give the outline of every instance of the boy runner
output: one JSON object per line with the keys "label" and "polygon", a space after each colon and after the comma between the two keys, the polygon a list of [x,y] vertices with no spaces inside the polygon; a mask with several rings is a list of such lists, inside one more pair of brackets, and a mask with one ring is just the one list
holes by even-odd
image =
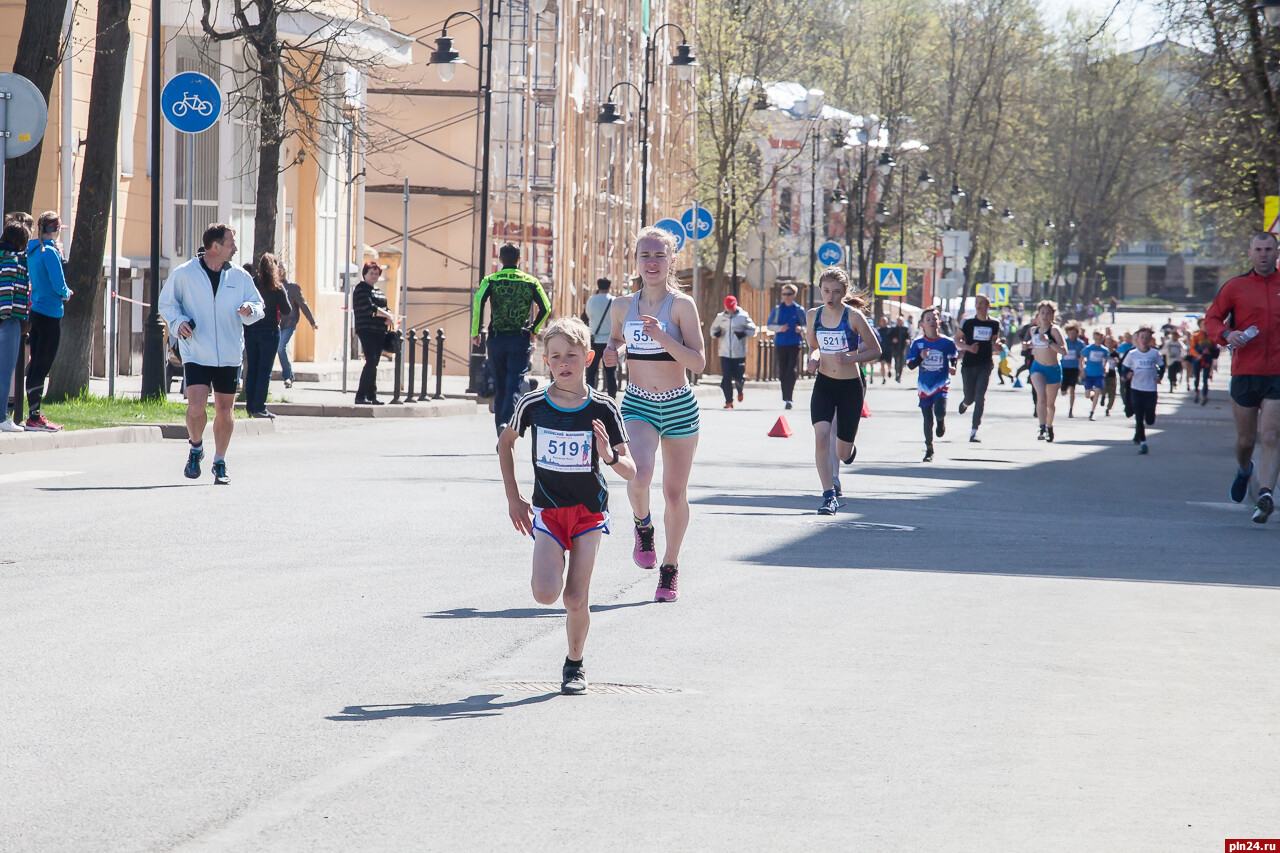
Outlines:
{"label": "boy runner", "polygon": [[945,433],[945,419],[947,395],[951,377],[956,371],[955,365],[958,351],[952,340],[939,336],[937,310],[930,307],[921,314],[920,324],[923,334],[912,343],[907,356],[907,367],[918,370],[917,384],[926,445],[925,462],[932,461],[934,453],[933,442],[934,432],[940,439]]}
{"label": "boy runner", "polygon": [[1080,374],[1080,356],[1085,346],[1085,341],[1080,338],[1081,330],[1080,324],[1073,319],[1063,327],[1066,337],[1066,352],[1063,356],[1061,363],[1063,376],[1060,393],[1064,395],[1069,395],[1069,406],[1068,417],[1072,419],[1077,386]]}
{"label": "boy runner", "polygon": [[1089,419],[1093,420],[1099,401],[1103,393],[1105,375],[1110,354],[1104,343],[1104,334],[1100,331],[1093,331],[1093,343],[1081,350],[1081,357],[1084,363],[1084,386],[1087,397],[1091,402],[1091,407]]}
{"label": "boy runner", "polygon": [[[562,694],[577,695],[587,692],[583,653],[590,622],[588,595],[594,562],[603,534],[608,532],[608,489],[599,467],[601,459],[626,481],[634,478],[637,469],[628,451],[626,430],[618,407],[610,397],[586,386],[585,371],[593,356],[588,327],[577,318],[563,318],[550,323],[544,336],[545,358],[553,381],[548,387],[525,394],[516,404],[512,419],[499,438],[498,453],[512,523],[521,534],[534,534],[531,590],[539,604],[553,604],[562,594],[567,616],[568,653],[562,669]],[[522,496],[515,478],[514,443],[531,428],[535,481],[532,504]],[[565,575],[565,551],[569,552],[567,579]]]}
{"label": "boy runner", "polygon": [[1158,386],[1165,370],[1164,357],[1151,347],[1153,332],[1149,326],[1141,326],[1135,335],[1136,348],[1129,351],[1123,360],[1122,371],[1129,376],[1129,396],[1135,422],[1134,444],[1139,444],[1139,454],[1148,454],[1145,427],[1155,424]]}

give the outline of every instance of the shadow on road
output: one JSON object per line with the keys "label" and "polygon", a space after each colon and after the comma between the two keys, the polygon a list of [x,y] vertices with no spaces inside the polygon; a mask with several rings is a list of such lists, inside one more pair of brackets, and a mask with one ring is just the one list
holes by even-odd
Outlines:
{"label": "shadow on road", "polygon": [[126,486],[73,487],[40,487],[38,491],[55,492],[118,491],[138,491],[196,487],[203,484],[193,482],[191,483],[183,483],[148,485]]}
{"label": "shadow on road", "polygon": [[[1092,447],[1073,459],[1062,459],[1046,448],[1043,459],[1016,467],[949,467],[944,443],[934,464],[875,464],[873,446],[864,447],[866,462],[841,470],[845,507],[829,520],[778,514],[776,524],[795,535],[765,550],[743,552],[740,559],[763,566],[854,569],[1119,580],[1280,588],[1280,573],[1275,570],[1276,527],[1250,522],[1251,501],[1240,507],[1225,502],[1233,469],[1234,429],[1184,397],[1159,413],[1148,456],[1140,456],[1130,440],[1110,436],[1088,441],[1089,422],[1080,420],[1059,428],[1065,443]],[[700,496],[692,502],[701,506],[814,510],[817,492],[801,495],[763,491],[755,493]],[[913,525],[919,532],[876,531],[873,535],[858,526],[863,523]],[[981,455],[1001,452],[995,440],[985,444]],[[972,459],[975,450],[953,444],[956,451]]]}
{"label": "shadow on road", "polygon": [[496,702],[503,694],[476,694],[458,702],[443,704],[419,704],[348,706],[339,714],[325,717],[331,721],[366,722],[394,718],[413,717],[443,719],[469,719],[498,716],[504,711],[512,708],[541,703],[560,696],[557,691],[507,702]]}
{"label": "shadow on road", "polygon": [[[425,615],[423,618],[432,619],[452,619],[483,618],[504,619],[564,617],[567,612],[561,608],[512,608],[494,611],[482,611],[475,608],[461,607]],[[602,605],[589,605],[590,612],[595,613],[649,605],[656,603],[650,600]]]}

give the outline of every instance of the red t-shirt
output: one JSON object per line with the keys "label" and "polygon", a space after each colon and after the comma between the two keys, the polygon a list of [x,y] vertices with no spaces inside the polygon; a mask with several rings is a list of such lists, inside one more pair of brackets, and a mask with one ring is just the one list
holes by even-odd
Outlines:
{"label": "red t-shirt", "polygon": [[1233,278],[1223,285],[1206,314],[1205,329],[1210,338],[1221,345],[1226,345],[1226,334],[1233,330],[1243,330],[1256,325],[1260,334],[1244,346],[1232,352],[1232,375],[1280,375],[1280,270],[1264,277],[1252,272]]}

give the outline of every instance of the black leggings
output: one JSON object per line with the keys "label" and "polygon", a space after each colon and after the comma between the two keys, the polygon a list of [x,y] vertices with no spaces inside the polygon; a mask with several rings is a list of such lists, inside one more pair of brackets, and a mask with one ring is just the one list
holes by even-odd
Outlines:
{"label": "black leggings", "polygon": [[944,422],[946,411],[946,396],[939,394],[935,399],[932,404],[921,407],[926,445],[931,447],[933,443],[935,418],[938,423]]}
{"label": "black leggings", "polygon": [[1135,422],[1135,441],[1145,442],[1146,438],[1145,427],[1155,424],[1158,394],[1154,391],[1142,391],[1130,388],[1129,395]]}
{"label": "black leggings", "polygon": [[722,378],[721,387],[724,394],[726,403],[731,402],[733,390],[735,386],[739,394],[743,392],[745,377],[745,358],[734,358],[720,357]]}
{"label": "black leggings", "polygon": [[34,416],[40,412],[45,383],[59,347],[61,318],[51,317],[31,311],[29,339],[31,355],[26,374],[25,388],[29,415]]}
{"label": "black leggings", "polygon": [[973,406],[971,428],[976,431],[981,422],[992,366],[988,363],[961,367],[962,378],[964,391],[964,404]]}
{"label": "black leggings", "polygon": [[386,333],[386,328],[362,331],[357,331],[365,361],[361,374],[356,394],[356,399],[362,401],[373,401],[376,397],[377,368],[382,354],[382,348],[385,341]]}
{"label": "black leggings", "polygon": [[1203,390],[1206,395],[1208,391],[1211,372],[1210,365],[1204,364],[1197,360],[1193,364],[1193,370],[1194,386],[1196,391],[1200,391],[1203,383]]}
{"label": "black leggings", "polygon": [[799,345],[776,345],[774,349],[777,360],[778,373],[781,385],[782,398],[785,403],[793,400],[793,393],[796,382],[798,369]]}
{"label": "black leggings", "polygon": [[1105,403],[1105,409],[1109,413],[1115,404],[1117,393],[1117,373],[1106,373],[1102,398]]}
{"label": "black leggings", "polygon": [[811,424],[828,422],[837,417],[836,429],[837,437],[841,442],[854,443],[862,412],[865,391],[861,378],[835,379],[818,372],[811,395]]}
{"label": "black leggings", "polygon": [[1174,361],[1168,365],[1167,374],[1171,391],[1173,390],[1182,371],[1182,365],[1180,361]]}

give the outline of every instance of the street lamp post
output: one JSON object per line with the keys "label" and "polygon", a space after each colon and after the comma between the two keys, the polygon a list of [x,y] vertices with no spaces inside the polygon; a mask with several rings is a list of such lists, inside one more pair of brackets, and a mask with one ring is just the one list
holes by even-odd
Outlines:
{"label": "street lamp post", "polygon": [[[477,14],[464,10],[452,13],[445,19],[440,37],[436,39],[437,49],[430,55],[429,64],[435,65],[441,80],[446,83],[452,80],[457,65],[465,64],[465,60],[453,47],[453,40],[448,34],[449,23],[458,17],[467,17],[475,21],[480,31],[482,62],[482,76],[479,87],[484,97],[481,162],[481,184],[478,261],[480,278],[487,274],[489,226],[488,219],[491,146],[492,65],[494,28],[500,12],[501,0],[490,0],[487,28]],[[472,345],[469,362],[469,375],[468,394],[478,391],[483,354]],[[471,289],[472,297],[479,282],[473,277]]]}
{"label": "street lamp post", "polygon": [[817,191],[817,175],[821,134],[816,127],[810,134],[810,140],[812,147],[811,196],[811,212],[809,258],[809,307],[814,307],[815,302],[816,253],[817,209],[816,203]]}
{"label": "street lamp post", "polygon": [[610,89],[597,120],[603,131],[609,133],[626,121],[617,113],[617,106],[612,100],[612,94],[620,85],[627,85],[636,90],[640,98],[639,114],[642,157],[640,226],[644,226],[647,221],[649,145],[648,138],[650,96],[655,70],[656,38],[662,30],[670,27],[678,31],[682,40],[668,65],[676,70],[682,79],[689,79],[698,63],[689,44],[684,30],[678,24],[668,23],[657,28],[646,40],[643,85],[639,88],[628,82],[616,84]]}
{"label": "street lamp post", "polygon": [[165,351],[163,326],[158,308],[160,293],[161,190],[160,169],[162,124],[161,119],[162,64],[161,60],[163,43],[159,2],[153,2],[151,12],[151,116],[151,182],[150,311],[144,329],[144,339],[141,394],[142,399],[164,399],[166,392],[164,376]]}

